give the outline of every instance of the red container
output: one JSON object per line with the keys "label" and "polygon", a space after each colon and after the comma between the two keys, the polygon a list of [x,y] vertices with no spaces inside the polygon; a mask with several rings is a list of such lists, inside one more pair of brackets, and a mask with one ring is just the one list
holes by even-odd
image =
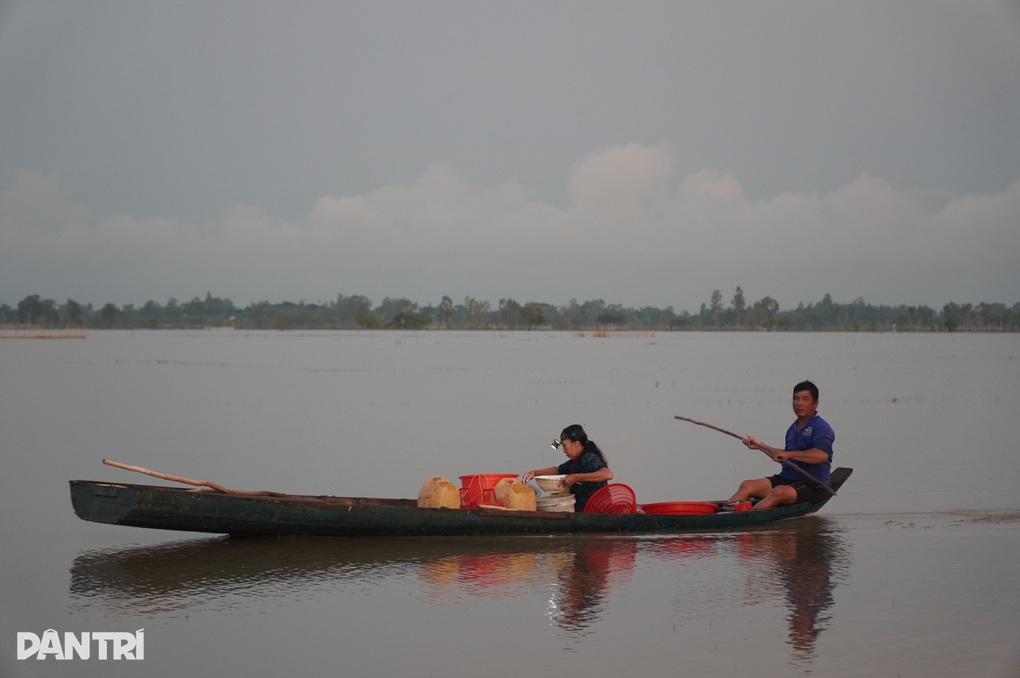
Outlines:
{"label": "red container", "polygon": [[591,513],[607,513],[630,514],[636,513],[637,505],[634,491],[627,485],[620,483],[613,483],[605,486],[596,491],[589,499],[584,508],[584,512]]}
{"label": "red container", "polygon": [[646,514],[677,515],[691,515],[712,514],[719,511],[719,505],[709,502],[658,502],[660,503],[642,504],[642,508]]}
{"label": "red container", "polygon": [[494,489],[481,489],[481,490],[465,488],[460,488],[461,509],[477,509],[480,505],[489,506],[502,506],[503,504],[495,500]]}
{"label": "red container", "polygon": [[517,474],[474,474],[470,475],[460,476],[461,484],[461,502],[462,508],[469,509],[475,508],[480,504],[497,504],[494,489],[498,481],[505,478],[517,478]]}

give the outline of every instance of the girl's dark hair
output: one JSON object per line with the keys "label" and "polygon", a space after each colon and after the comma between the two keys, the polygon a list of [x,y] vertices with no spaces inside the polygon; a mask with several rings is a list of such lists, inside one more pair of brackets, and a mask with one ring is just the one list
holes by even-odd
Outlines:
{"label": "girl's dark hair", "polygon": [[573,424],[563,429],[560,435],[560,440],[572,440],[580,442],[584,444],[588,442],[588,437],[582,426],[578,424]]}
{"label": "girl's dark hair", "polygon": [[608,467],[608,462],[605,455],[594,441],[590,441],[582,426],[578,424],[574,424],[563,429],[560,436],[560,440],[573,440],[581,443],[583,447],[582,453],[572,460],[571,470],[575,473],[581,472],[581,461],[584,454],[591,452],[597,454],[605,465]]}

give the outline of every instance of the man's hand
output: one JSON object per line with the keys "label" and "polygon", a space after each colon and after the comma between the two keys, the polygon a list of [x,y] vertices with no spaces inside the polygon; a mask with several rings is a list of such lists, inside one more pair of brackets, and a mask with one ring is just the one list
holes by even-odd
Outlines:
{"label": "man's hand", "polygon": [[766,444],[753,436],[746,436],[741,442],[750,449],[758,450],[763,452],[775,461],[780,462],[788,458],[789,455]]}

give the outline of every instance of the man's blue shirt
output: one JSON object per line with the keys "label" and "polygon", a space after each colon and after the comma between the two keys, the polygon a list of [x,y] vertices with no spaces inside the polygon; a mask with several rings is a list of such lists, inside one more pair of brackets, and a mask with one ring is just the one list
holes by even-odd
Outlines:
{"label": "man's blue shirt", "polygon": [[[809,464],[797,462],[799,466],[823,483],[829,484],[830,478],[830,471],[833,454],[834,431],[828,423],[816,413],[798,432],[796,421],[791,425],[786,434],[785,451],[805,451],[816,448],[827,453],[828,459],[825,463]],[[780,475],[791,480],[802,480],[803,476],[798,472],[784,464]]]}

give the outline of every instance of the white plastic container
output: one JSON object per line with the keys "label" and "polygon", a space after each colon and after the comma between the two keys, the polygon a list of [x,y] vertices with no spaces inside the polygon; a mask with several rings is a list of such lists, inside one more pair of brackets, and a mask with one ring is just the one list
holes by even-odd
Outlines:
{"label": "white plastic container", "polygon": [[536,499],[536,507],[538,511],[559,512],[569,512],[571,513],[575,511],[575,497],[571,494],[566,494],[540,498]]}

